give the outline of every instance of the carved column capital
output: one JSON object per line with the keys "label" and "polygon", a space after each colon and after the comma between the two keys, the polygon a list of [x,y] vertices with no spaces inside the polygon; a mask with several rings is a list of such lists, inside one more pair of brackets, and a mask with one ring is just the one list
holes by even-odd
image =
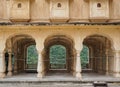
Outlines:
{"label": "carved column capital", "polygon": [[112,52],[116,53],[120,53],[120,50],[115,50]]}
{"label": "carved column capital", "polygon": [[120,58],[120,50],[115,50],[113,51],[114,53],[114,58]]}
{"label": "carved column capital", "polygon": [[80,53],[81,51],[80,50],[76,50],[76,55],[77,57],[76,58],[80,57]]}

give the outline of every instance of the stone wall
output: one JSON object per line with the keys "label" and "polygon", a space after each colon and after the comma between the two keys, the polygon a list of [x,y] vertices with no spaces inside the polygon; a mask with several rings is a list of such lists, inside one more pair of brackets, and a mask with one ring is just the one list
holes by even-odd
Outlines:
{"label": "stone wall", "polygon": [[[0,14],[0,21],[3,22],[7,22],[11,21],[18,22],[28,22],[26,21],[35,22],[71,22],[116,22],[120,21],[120,13],[119,8],[120,6],[118,2],[120,1],[118,0],[105,0],[107,1],[101,0],[102,1],[96,0],[62,0],[58,1],[54,0],[19,0],[0,0],[0,4],[2,5],[0,8],[1,13]],[[61,6],[57,7],[58,3]]]}

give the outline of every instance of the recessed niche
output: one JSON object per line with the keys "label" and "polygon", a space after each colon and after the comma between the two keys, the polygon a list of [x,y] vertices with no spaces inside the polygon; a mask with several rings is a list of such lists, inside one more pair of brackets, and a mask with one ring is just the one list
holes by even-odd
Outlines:
{"label": "recessed niche", "polygon": [[20,8],[22,7],[22,4],[20,3],[19,2],[17,7]]}
{"label": "recessed niche", "polygon": [[69,18],[69,0],[50,0],[50,20],[53,22],[66,22]]}
{"label": "recessed niche", "polygon": [[97,3],[97,7],[100,8],[101,7],[101,3]]}
{"label": "recessed niche", "polygon": [[30,10],[30,0],[12,0],[11,4],[12,6],[10,9],[10,20],[14,22],[24,22],[22,21],[26,22],[29,21],[30,17],[30,12],[29,14]]}
{"label": "recessed niche", "polygon": [[90,17],[93,21],[94,20],[102,19],[100,20],[104,19],[105,20],[106,18],[106,21],[109,17],[109,0],[90,0]]}
{"label": "recessed niche", "polygon": [[58,3],[57,6],[59,8],[62,6],[61,3]]}

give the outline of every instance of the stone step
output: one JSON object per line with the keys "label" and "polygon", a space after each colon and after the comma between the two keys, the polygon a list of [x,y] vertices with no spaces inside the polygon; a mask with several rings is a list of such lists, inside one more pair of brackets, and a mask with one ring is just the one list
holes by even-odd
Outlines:
{"label": "stone step", "polygon": [[[78,82],[80,83],[76,82],[78,83],[74,82],[25,82],[27,81],[22,82],[22,81],[17,82],[13,82],[7,81],[9,82],[0,82],[0,87],[94,87],[93,84],[94,83],[86,83]],[[120,83],[108,83],[108,87],[120,87]],[[104,86],[100,86],[98,87],[102,87]]]}
{"label": "stone step", "polygon": [[83,84],[79,83],[81,84],[75,83],[77,84],[71,83],[0,83],[0,87],[93,87],[93,85],[91,84]]}

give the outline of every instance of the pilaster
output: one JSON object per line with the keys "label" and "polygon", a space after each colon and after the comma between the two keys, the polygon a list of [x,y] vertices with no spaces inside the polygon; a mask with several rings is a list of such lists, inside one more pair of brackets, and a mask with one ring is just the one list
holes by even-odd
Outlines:
{"label": "pilaster", "polygon": [[15,59],[14,66],[14,74],[17,74],[18,73],[17,68],[17,59]]}
{"label": "pilaster", "polygon": [[105,74],[108,75],[109,74],[108,69],[109,71],[109,62],[108,64],[109,60],[108,62],[109,54],[108,55],[109,50],[109,43],[107,39],[106,42],[106,53],[105,51],[106,59],[106,70]]}
{"label": "pilaster", "polygon": [[5,59],[4,52],[0,52],[0,78],[4,78],[6,76],[5,71],[6,70]]}
{"label": "pilaster", "polygon": [[100,55],[99,57],[100,59],[99,58],[100,62],[99,70],[100,68],[99,73],[103,73],[102,68],[103,63],[102,62],[102,56],[103,58],[102,54],[103,56],[102,52],[103,54],[102,49],[102,44],[100,44]]}
{"label": "pilaster", "polygon": [[114,72],[113,73],[114,77],[120,77],[120,73],[118,72],[120,72],[119,68],[120,68],[119,64],[120,66],[120,50],[115,50],[114,53]]}

